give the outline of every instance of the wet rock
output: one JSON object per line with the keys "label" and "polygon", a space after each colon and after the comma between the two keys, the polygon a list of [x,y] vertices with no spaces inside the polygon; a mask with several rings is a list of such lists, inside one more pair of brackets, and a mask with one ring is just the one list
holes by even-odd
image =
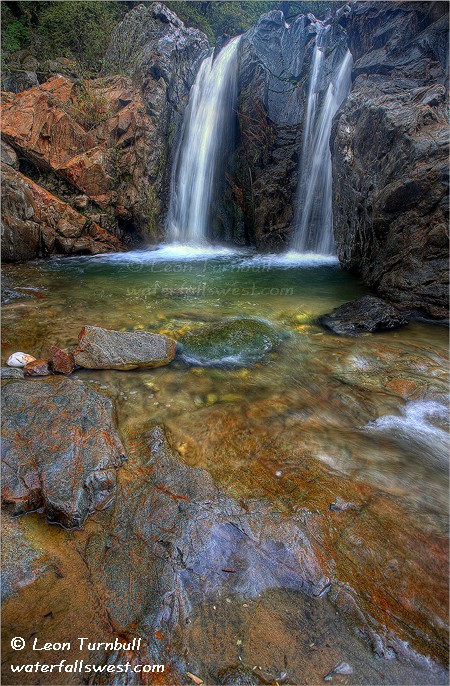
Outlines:
{"label": "wet rock", "polygon": [[71,374],[75,368],[75,364],[73,359],[73,355],[67,351],[54,346],[51,346],[51,366],[53,371],[58,373],[67,374]]}
{"label": "wet rock", "polygon": [[88,515],[97,509],[103,509],[113,502],[117,469],[124,458],[124,450],[112,421],[112,404],[109,399],[95,392],[82,382],[65,379],[53,379],[44,381],[9,381],[3,392],[2,435],[2,504],[14,516],[42,508],[51,522],[56,522],[67,528],[81,527]]}
{"label": "wet rock", "polygon": [[[158,236],[162,238],[161,229],[167,206],[172,155],[176,139],[180,132],[183,113],[188,101],[189,93],[202,59],[209,48],[207,37],[199,30],[186,27],[176,14],[160,3],[153,3],[149,6],[139,5],[127,14],[113,33],[105,60],[109,73],[125,73],[133,83],[140,84],[141,92],[140,97],[144,104],[149,131],[148,141],[146,147],[146,168],[135,176],[134,183],[139,191],[140,212],[147,212],[145,239],[149,240],[149,225],[152,239],[156,243]],[[145,189],[144,179],[149,177],[153,180]],[[119,201],[119,205],[127,205],[125,193],[124,200]]]}
{"label": "wet rock", "polygon": [[93,369],[116,369],[127,370],[142,367],[159,367],[169,364],[175,356],[177,342],[165,336],[144,331],[128,332],[112,331],[93,326],[84,326],[79,335],[78,345],[72,352],[74,361],[78,366]]}
{"label": "wet rock", "polygon": [[217,677],[217,683],[225,686],[229,686],[231,684],[234,686],[257,686],[268,683],[266,679],[260,678],[259,675],[250,668],[241,666],[242,667],[230,667],[219,671]]}
{"label": "wet rock", "polygon": [[408,319],[404,316],[393,306],[378,298],[371,296],[365,296],[361,298],[338,307],[332,313],[322,316],[319,321],[326,328],[338,335],[353,336],[364,333],[372,333],[399,328],[408,324]]}
{"label": "wet rock", "polygon": [[0,367],[0,379],[19,379],[24,377],[24,373],[21,368],[7,367]]}
{"label": "wet rock", "polygon": [[4,261],[17,261],[55,254],[95,254],[113,251],[119,251],[123,248],[119,240],[86,217],[73,210],[70,206],[9,166],[2,164],[2,211],[3,221],[2,244],[2,257]]}
{"label": "wet rock", "polygon": [[25,366],[23,370],[25,376],[46,376],[50,374],[49,365],[49,361],[45,359],[36,359]]}
{"label": "wet rock", "polygon": [[46,572],[51,566],[53,561],[50,555],[30,540],[21,520],[14,517],[2,516],[2,542],[1,551],[2,573],[1,596],[2,603],[20,589],[32,583],[38,577]]}
{"label": "wet rock", "polygon": [[257,319],[234,319],[188,333],[179,340],[179,352],[181,359],[190,364],[202,366],[240,367],[256,363],[277,346],[286,337],[283,333],[273,327],[270,323]]}
{"label": "wet rock", "polygon": [[[292,238],[296,193],[309,79],[312,67],[311,62],[318,25],[311,21],[312,16],[299,15],[289,26],[281,10],[273,10],[261,17],[255,25],[242,36],[240,44],[239,95],[237,114],[240,132],[240,143],[235,156],[234,163],[228,171],[229,180],[220,213],[225,235],[232,235],[235,240],[244,244],[253,243],[262,251],[281,251],[287,248]],[[324,70],[328,75],[339,64],[345,45],[345,31],[334,22],[328,32],[329,46],[324,52]],[[327,87],[326,78],[319,82],[318,100],[322,103]],[[229,206],[235,208],[230,214]]]}
{"label": "wet rock", "polygon": [[[150,452],[141,445],[139,460],[127,465],[120,495],[117,499],[113,522],[109,532],[101,531],[90,536],[84,555],[94,584],[106,601],[109,615],[114,623],[121,626],[139,625],[148,637],[154,636],[156,630],[159,640],[148,643],[151,655],[164,655],[174,633],[206,599],[224,599],[228,593],[255,597],[265,589],[275,587],[300,590],[312,597],[319,596],[328,586],[328,579],[320,568],[309,540],[303,535],[301,517],[294,516],[288,519],[274,509],[257,502],[250,502],[244,507],[224,494],[205,470],[189,467],[177,460],[168,445],[162,427],[155,427],[146,435]],[[173,667],[183,679],[187,669],[183,659],[171,651]]]}
{"label": "wet rock", "polygon": [[445,102],[448,52],[442,47],[448,43],[448,7],[424,2],[408,3],[367,3],[356,5],[347,25],[350,47],[354,59],[352,91],[336,115],[330,142],[333,164],[334,228],[338,257],[343,267],[362,276],[365,283],[380,295],[404,308],[419,309],[434,317],[448,317],[448,123]]}

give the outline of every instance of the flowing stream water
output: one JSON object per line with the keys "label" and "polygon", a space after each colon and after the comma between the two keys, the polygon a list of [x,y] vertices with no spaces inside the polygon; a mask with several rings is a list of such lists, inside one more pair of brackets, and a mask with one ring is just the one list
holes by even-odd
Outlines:
{"label": "flowing stream water", "polygon": [[198,244],[206,242],[212,204],[220,186],[219,169],[221,158],[233,136],[233,120],[236,97],[237,67],[237,52],[239,37],[232,39],[214,59],[214,52],[204,59],[192,88],[189,102],[184,118],[180,139],[174,161],[171,184],[170,203],[167,222],[167,235],[170,241],[175,242]]}
{"label": "flowing stream water", "polygon": [[348,50],[343,53],[339,63],[332,73],[331,79],[321,105],[319,100],[324,78],[327,78],[324,71],[326,66],[325,56],[330,28],[326,26],[319,29],[314,48],[307,103],[296,205],[295,224],[292,249],[301,253],[309,252],[321,254],[335,254],[332,211],[332,177],[331,154],[329,143],[333,117],[350,91],[351,81],[352,55]]}

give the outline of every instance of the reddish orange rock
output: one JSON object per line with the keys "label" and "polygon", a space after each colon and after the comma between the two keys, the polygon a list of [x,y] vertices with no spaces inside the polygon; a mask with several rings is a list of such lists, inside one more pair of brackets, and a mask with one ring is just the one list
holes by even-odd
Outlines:
{"label": "reddish orange rock", "polygon": [[75,365],[72,354],[67,351],[54,346],[51,346],[51,366],[54,372],[65,374],[70,374],[75,370]]}
{"label": "reddish orange rock", "polygon": [[37,359],[25,366],[23,371],[26,376],[46,376],[50,374],[49,365],[48,360],[44,359]]}

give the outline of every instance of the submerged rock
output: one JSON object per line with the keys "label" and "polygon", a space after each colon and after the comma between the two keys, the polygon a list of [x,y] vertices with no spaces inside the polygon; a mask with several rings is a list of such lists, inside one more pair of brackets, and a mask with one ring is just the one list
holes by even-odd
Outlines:
{"label": "submerged rock", "polygon": [[371,333],[399,328],[408,324],[408,320],[394,307],[382,300],[373,296],[366,296],[345,304],[335,309],[332,313],[322,316],[319,321],[326,328],[338,335],[354,336],[364,333]]}
{"label": "submerged rock", "polygon": [[202,366],[241,367],[254,364],[260,360],[283,340],[285,335],[273,327],[270,323],[257,319],[234,319],[188,333],[179,340],[180,357],[187,363]]}
{"label": "submerged rock", "polygon": [[127,370],[141,367],[148,368],[164,366],[170,363],[175,356],[177,342],[165,336],[144,331],[128,332],[113,331],[94,326],[84,326],[79,335],[78,346],[73,351],[73,357],[76,364],[81,367],[92,369],[114,369]]}
{"label": "submerged rock", "polygon": [[67,528],[81,527],[88,515],[97,509],[103,509],[111,503],[115,494],[116,470],[124,460],[124,450],[115,428],[112,417],[112,402],[79,381],[64,379],[53,380],[9,382],[3,392],[2,435],[2,503],[10,513],[17,515],[43,508],[49,521],[58,523]]}

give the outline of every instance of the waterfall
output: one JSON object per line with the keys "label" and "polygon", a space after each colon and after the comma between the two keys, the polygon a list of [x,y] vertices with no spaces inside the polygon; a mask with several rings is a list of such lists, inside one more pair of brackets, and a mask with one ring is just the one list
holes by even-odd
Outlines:
{"label": "waterfall", "polygon": [[326,76],[325,61],[325,50],[330,26],[319,28],[314,48],[303,138],[303,145],[299,175],[295,221],[295,229],[292,247],[296,252],[309,252],[326,255],[335,254],[332,217],[332,179],[331,156],[329,141],[333,117],[351,89],[352,54],[347,50],[333,73],[321,106],[319,106],[320,89]]}
{"label": "waterfall", "polygon": [[170,241],[194,244],[204,243],[207,238],[212,204],[220,181],[219,168],[223,155],[233,135],[233,116],[237,94],[237,49],[239,37],[230,41],[215,58],[213,51],[202,63],[191,91],[189,102],[184,117],[180,139],[174,162],[172,173],[169,209],[167,221],[167,236]]}

